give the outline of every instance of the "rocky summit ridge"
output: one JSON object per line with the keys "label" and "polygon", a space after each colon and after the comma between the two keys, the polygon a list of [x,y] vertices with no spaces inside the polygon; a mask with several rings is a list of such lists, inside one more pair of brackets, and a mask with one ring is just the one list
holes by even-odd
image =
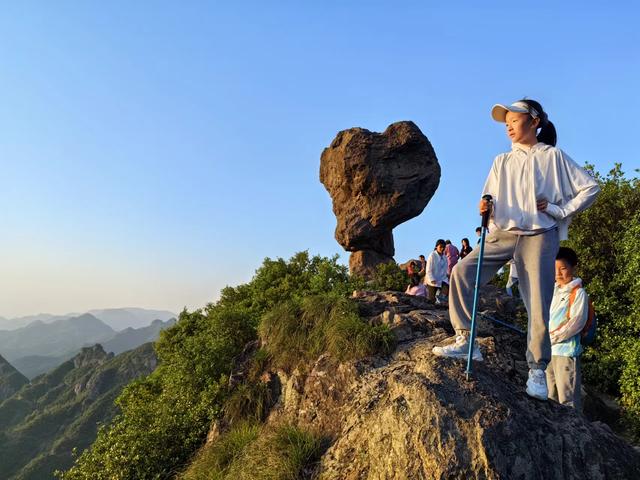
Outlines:
{"label": "rocky summit ridge", "polygon": [[[604,423],[587,418],[551,401],[543,402],[528,397],[524,390],[527,368],[525,360],[525,338],[510,330],[485,320],[479,322],[479,338],[485,361],[474,363],[474,375],[470,381],[465,380],[465,361],[434,357],[431,348],[452,335],[446,310],[437,308],[423,299],[394,292],[355,292],[354,298],[365,321],[375,324],[386,323],[396,335],[398,346],[389,357],[376,356],[357,361],[339,363],[325,353],[312,365],[292,371],[265,372],[262,378],[273,392],[275,400],[266,423],[289,423],[321,432],[330,438],[330,446],[321,458],[312,478],[349,480],[378,479],[563,479],[640,479],[640,452],[620,438]],[[484,295],[483,310],[504,317],[514,305],[498,295]],[[210,433],[209,441],[214,440],[221,428],[217,423]]]}

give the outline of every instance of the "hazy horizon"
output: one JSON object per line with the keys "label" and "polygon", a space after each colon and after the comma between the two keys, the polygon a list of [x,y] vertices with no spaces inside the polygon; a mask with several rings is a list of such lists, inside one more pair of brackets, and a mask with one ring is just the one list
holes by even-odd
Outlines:
{"label": "hazy horizon", "polygon": [[634,2],[537,2],[533,4],[459,2],[435,7],[424,2],[330,1],[319,4],[244,2],[216,5],[205,2],[140,2],[7,4],[0,19],[3,35],[0,51],[2,106],[0,113],[0,159],[4,182],[0,194],[0,269],[0,315],[7,318],[58,312],[88,311],[102,305],[129,305],[177,312],[199,308],[216,299],[224,286],[248,282],[265,257],[289,257],[301,250],[327,256],[338,253],[345,264],[349,257],[333,238],[335,223],[330,198],[318,179],[320,154],[340,130],[358,126],[379,132],[398,120],[413,120],[433,144],[442,169],[441,185],[422,215],[394,229],[396,260],[401,262],[431,250],[436,238],[449,238],[458,246],[462,237],[475,237],[477,198],[494,156],[510,147],[502,126],[490,120],[490,106],[527,96],[540,100],[558,129],[559,144],[578,164],[590,163],[605,174],[619,161],[628,175],[640,166],[635,144],[640,77],[637,19],[640,8]]}
{"label": "hazy horizon", "polygon": [[78,316],[95,311],[124,310],[139,309],[147,311],[160,311],[170,313],[176,316],[180,315],[173,310],[148,307],[139,307],[129,306],[127,307],[116,307],[92,308],[85,310],[74,310],[63,313],[47,312],[43,311],[35,313],[29,313],[25,315],[11,316],[3,315],[0,311],[0,318],[10,321],[31,317],[36,317],[44,315],[49,315],[53,317]]}

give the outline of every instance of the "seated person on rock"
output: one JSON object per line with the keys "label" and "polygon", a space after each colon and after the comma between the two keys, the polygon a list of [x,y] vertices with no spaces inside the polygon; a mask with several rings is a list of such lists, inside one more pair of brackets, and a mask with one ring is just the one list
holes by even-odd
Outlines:
{"label": "seated person on rock", "polygon": [[424,284],[422,284],[419,273],[415,273],[410,276],[410,283],[407,288],[405,292],[406,294],[427,297],[427,290]]}
{"label": "seated person on rock", "polygon": [[575,269],[578,263],[577,254],[571,248],[561,247],[556,258],[556,282],[551,307],[549,328],[552,347],[552,354],[551,361],[546,370],[547,384],[550,398],[564,405],[573,407],[577,410],[581,411],[581,377],[580,356],[583,350],[581,343],[581,334],[587,321],[589,306],[588,296],[582,286],[582,280],[575,276]]}
{"label": "seated person on rock", "polygon": [[434,251],[428,256],[426,265],[424,283],[427,289],[427,299],[433,302],[440,303],[436,296],[437,291],[440,290],[442,295],[446,297],[448,293],[448,279],[447,270],[448,268],[447,259],[444,254],[446,245],[444,239],[438,239],[436,243]]}

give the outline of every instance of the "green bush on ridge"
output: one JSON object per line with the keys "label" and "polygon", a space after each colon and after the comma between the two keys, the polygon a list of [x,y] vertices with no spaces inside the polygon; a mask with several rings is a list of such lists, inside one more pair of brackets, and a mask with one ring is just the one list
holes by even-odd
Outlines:
{"label": "green bush on ridge", "polygon": [[624,410],[624,422],[631,434],[640,440],[640,315],[640,213],[640,178],[625,178],[621,164],[617,164],[605,177],[593,171],[593,167],[588,166],[601,187],[601,192],[592,206],[576,216],[571,225],[568,240],[562,244],[573,248],[579,255],[579,273],[594,304],[598,318],[598,331],[595,343],[586,349],[583,358],[585,381],[604,391],[619,397]]}
{"label": "green bush on ridge", "polygon": [[403,270],[394,262],[379,264],[375,272],[369,289],[380,291],[395,291],[404,292],[406,289],[409,282],[407,272]]}
{"label": "green bush on ridge", "polygon": [[[257,338],[260,319],[288,305],[307,305],[307,321],[322,324],[323,308],[338,320],[331,329],[314,328],[325,335],[314,339],[314,352],[320,352],[325,346],[339,357],[345,335],[353,336],[355,350],[364,354],[372,353],[375,346],[388,350],[390,344],[388,333],[379,327],[372,329],[355,316],[353,308],[346,303],[345,297],[362,284],[362,280],[349,278],[348,268],[337,263],[338,256],[327,258],[300,252],[288,260],[267,258],[248,284],[223,288],[219,301],[194,312],[182,311],[176,325],[164,331],[155,346],[159,360],[159,366],[154,373],[127,386],[117,400],[120,412],[113,422],[100,428],[95,444],[80,455],[71,469],[56,475],[65,480],[157,479],[172,478],[191,458],[202,445],[212,421],[226,412],[235,411],[238,418],[263,419],[266,406],[270,401],[268,390],[255,379],[234,389],[229,389],[228,378],[233,361],[247,343]],[[258,352],[254,360],[256,370],[270,361],[266,352]],[[299,337],[299,354],[306,355],[304,342]],[[328,303],[315,303],[306,297],[324,298]],[[343,311],[329,305],[335,302]]]}

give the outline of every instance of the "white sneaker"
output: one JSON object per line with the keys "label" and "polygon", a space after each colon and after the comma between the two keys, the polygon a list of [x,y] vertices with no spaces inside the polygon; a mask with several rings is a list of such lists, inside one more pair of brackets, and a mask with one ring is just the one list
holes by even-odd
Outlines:
{"label": "white sneaker", "polygon": [[542,400],[548,400],[548,391],[545,371],[540,369],[529,369],[529,377],[526,386],[526,393],[530,396],[537,399]]}
{"label": "white sneaker", "polygon": [[[431,350],[436,356],[455,358],[467,358],[469,348],[467,336],[462,335],[458,335],[455,340],[455,343],[443,346],[436,346]],[[482,361],[483,357],[476,341],[475,342],[472,359],[478,361]]]}

